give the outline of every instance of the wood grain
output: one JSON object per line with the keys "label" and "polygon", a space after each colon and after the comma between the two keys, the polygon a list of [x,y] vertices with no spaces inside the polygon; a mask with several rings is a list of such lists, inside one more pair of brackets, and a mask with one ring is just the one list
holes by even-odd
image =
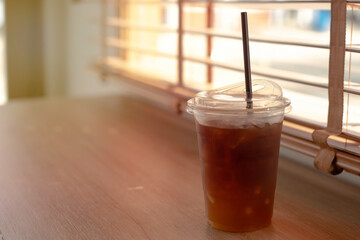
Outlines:
{"label": "wood grain", "polygon": [[251,233],[238,234],[216,231],[206,224],[196,138],[193,123],[141,101],[123,97],[102,97],[86,99],[65,99],[17,101],[0,108],[0,231],[4,240],[17,239],[137,239],[275,239],[360,239],[360,193],[359,189],[284,159],[280,161],[278,183],[273,221],[270,227]]}

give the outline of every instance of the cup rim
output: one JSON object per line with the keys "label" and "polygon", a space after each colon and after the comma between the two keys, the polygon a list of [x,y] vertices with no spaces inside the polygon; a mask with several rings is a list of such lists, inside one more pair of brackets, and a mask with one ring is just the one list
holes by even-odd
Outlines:
{"label": "cup rim", "polygon": [[250,113],[255,114],[262,113],[266,113],[271,115],[276,114],[280,111],[283,113],[288,113],[291,109],[290,105],[291,101],[283,96],[282,88],[277,83],[270,80],[262,79],[255,79],[252,81],[253,93],[251,98],[252,108],[247,108],[249,101],[247,98],[246,82],[242,81],[219,88],[206,91],[198,92],[194,97],[187,101],[187,106],[186,111],[191,114],[198,114],[202,113],[209,114],[214,114],[218,113],[221,114],[242,115]]}
{"label": "cup rim", "polygon": [[280,111],[284,111],[284,113],[289,113],[292,109],[291,104],[291,100],[287,98],[283,97],[283,100],[281,105],[267,107],[259,108],[248,109],[240,108],[229,108],[213,109],[197,105],[194,102],[194,98],[191,99],[187,101],[187,105],[186,110],[191,115],[199,113],[212,114],[220,114],[241,115],[251,113],[255,114],[258,113],[262,114],[267,113],[277,112]]}

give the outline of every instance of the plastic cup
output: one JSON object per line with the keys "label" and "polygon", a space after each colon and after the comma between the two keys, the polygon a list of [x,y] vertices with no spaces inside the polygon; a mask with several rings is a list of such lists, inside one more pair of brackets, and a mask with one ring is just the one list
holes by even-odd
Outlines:
{"label": "plastic cup", "polygon": [[290,101],[283,97],[281,88],[275,83],[267,80],[254,80],[252,84],[253,94],[253,105],[252,109],[247,109],[245,82],[218,89],[199,93],[188,102],[187,111],[195,117],[201,163],[203,186],[207,218],[210,225],[216,229],[233,232],[242,232],[253,231],[268,226],[271,221],[276,183],[278,160],[281,132],[284,113],[290,111]]}

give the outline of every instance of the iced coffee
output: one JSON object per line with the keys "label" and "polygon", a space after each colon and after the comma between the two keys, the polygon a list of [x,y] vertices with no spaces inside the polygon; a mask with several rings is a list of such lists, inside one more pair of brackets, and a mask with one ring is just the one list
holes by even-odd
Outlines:
{"label": "iced coffee", "polygon": [[234,232],[243,232],[256,230],[269,225],[273,212],[274,195],[275,191],[279,150],[283,116],[290,104],[289,100],[282,97],[281,89],[275,82],[255,80],[253,84],[254,92],[253,109],[247,109],[243,84],[239,84],[212,91],[200,93],[188,103],[188,111],[194,114],[195,118],[200,154],[206,212],[210,225],[217,229]]}

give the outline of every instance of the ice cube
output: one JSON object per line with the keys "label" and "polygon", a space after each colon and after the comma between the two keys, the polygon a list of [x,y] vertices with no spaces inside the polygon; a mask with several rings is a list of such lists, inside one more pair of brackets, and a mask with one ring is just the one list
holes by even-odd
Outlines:
{"label": "ice cube", "polygon": [[262,187],[261,186],[257,186],[254,190],[254,195],[259,195],[261,193],[262,189]]}
{"label": "ice cube", "polygon": [[245,214],[248,215],[252,214],[253,213],[253,209],[250,207],[246,207],[245,210]]}
{"label": "ice cube", "polygon": [[210,202],[213,204],[215,203],[215,199],[211,196],[209,192],[206,193],[208,194],[206,194],[209,201]]}

